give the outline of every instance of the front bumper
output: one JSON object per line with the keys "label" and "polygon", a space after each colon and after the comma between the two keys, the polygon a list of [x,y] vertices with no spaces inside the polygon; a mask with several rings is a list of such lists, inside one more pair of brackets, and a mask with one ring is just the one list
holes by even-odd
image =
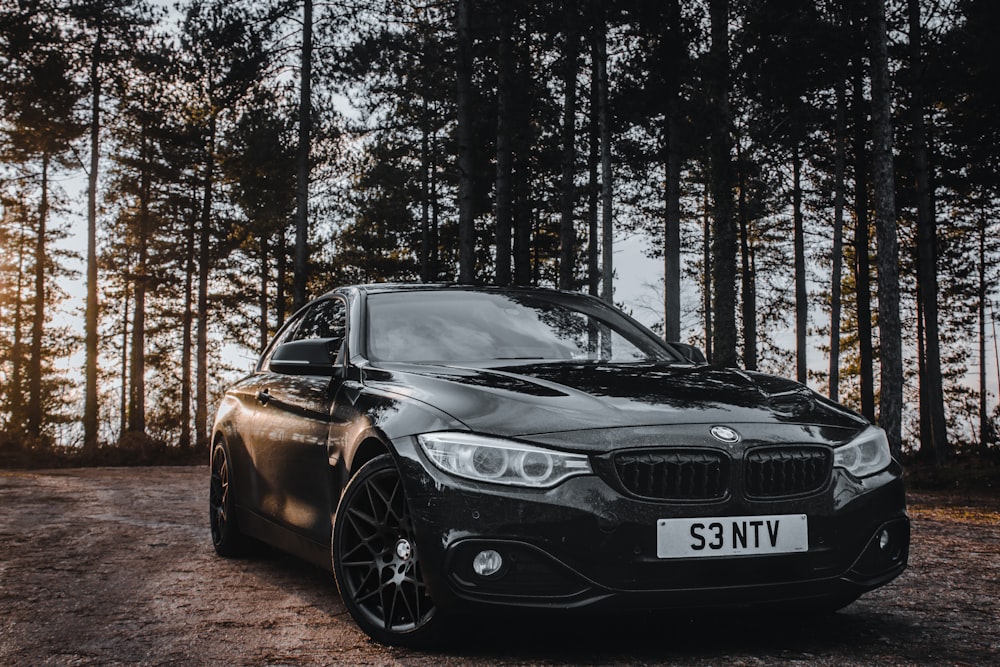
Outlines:
{"label": "front bumper", "polygon": [[[436,603],[443,608],[460,608],[474,605],[555,608],[608,607],[647,609],[739,606],[825,599],[848,600],[891,581],[906,568],[910,534],[901,476],[897,466],[865,480],[857,480],[837,469],[825,489],[807,498],[757,501],[732,496],[716,503],[654,502],[627,497],[595,475],[575,477],[552,489],[542,491],[472,483],[446,475],[426,460],[411,437],[395,441],[413,522],[424,579]],[[808,516],[809,550],[791,554],[677,559],[659,559],[656,554],[656,521],[664,518],[766,515],[804,513]],[[481,577],[471,568],[474,557],[483,550],[496,550],[505,564],[496,575]]]}

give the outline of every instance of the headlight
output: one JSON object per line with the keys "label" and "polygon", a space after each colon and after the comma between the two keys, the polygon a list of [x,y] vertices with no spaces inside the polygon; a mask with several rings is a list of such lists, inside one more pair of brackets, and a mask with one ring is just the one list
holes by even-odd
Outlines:
{"label": "headlight", "polygon": [[592,472],[587,456],[560,452],[511,441],[458,432],[439,432],[416,436],[424,452],[436,466],[447,473],[473,480],[508,485],[543,488],[549,488],[574,475],[587,474]]}
{"label": "headlight", "polygon": [[870,426],[852,441],[836,449],[834,456],[834,465],[843,468],[855,476],[860,478],[871,475],[880,471],[887,467],[891,461],[891,456],[888,441],[884,431],[880,427]]}

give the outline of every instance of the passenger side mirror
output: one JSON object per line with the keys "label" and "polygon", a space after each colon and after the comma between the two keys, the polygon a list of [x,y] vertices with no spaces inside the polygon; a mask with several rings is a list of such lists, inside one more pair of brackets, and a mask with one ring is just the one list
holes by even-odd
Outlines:
{"label": "passenger side mirror", "polygon": [[343,339],[334,339],[314,339],[298,340],[285,343],[277,347],[270,359],[269,370],[277,373],[295,375],[317,375],[332,376],[336,374],[337,367],[335,362],[337,351]]}
{"label": "passenger side mirror", "polygon": [[672,341],[668,344],[683,355],[685,360],[695,364],[706,364],[707,360],[703,351],[695,345]]}

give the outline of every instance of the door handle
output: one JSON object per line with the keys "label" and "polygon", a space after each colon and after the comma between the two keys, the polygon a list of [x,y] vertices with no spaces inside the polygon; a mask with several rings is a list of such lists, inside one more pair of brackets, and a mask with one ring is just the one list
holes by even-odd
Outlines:
{"label": "door handle", "polygon": [[256,397],[257,401],[263,405],[267,404],[271,397],[268,389],[267,388],[257,391]]}

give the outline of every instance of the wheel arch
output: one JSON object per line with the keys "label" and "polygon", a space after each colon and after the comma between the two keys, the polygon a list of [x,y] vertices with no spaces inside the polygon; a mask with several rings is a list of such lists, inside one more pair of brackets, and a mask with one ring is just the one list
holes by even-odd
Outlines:
{"label": "wheel arch", "polygon": [[368,435],[359,444],[356,448],[347,467],[349,477],[362,466],[369,461],[383,454],[391,454],[391,448],[381,439],[373,435]]}

